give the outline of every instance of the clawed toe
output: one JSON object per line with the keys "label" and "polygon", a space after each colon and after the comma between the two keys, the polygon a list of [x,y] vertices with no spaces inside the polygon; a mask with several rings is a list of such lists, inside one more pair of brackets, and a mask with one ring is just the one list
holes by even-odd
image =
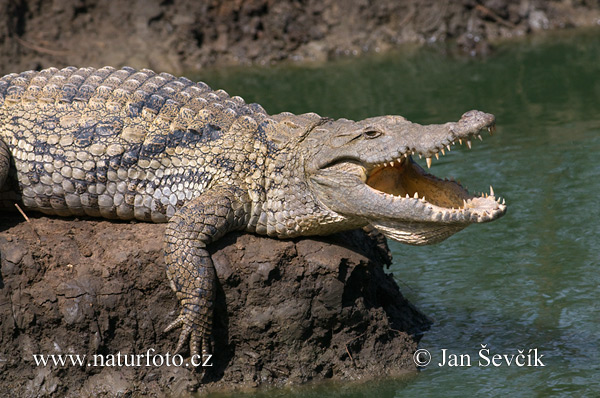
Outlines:
{"label": "clawed toe", "polygon": [[176,320],[171,323],[165,328],[164,333],[168,332],[181,326],[182,328],[175,351],[175,353],[180,353],[189,338],[190,350],[190,356],[198,355],[200,351],[200,344],[202,341],[202,351],[203,353],[209,350],[208,343],[208,339],[203,332],[199,330],[199,326],[194,321],[192,314],[186,313],[188,314],[180,314]]}

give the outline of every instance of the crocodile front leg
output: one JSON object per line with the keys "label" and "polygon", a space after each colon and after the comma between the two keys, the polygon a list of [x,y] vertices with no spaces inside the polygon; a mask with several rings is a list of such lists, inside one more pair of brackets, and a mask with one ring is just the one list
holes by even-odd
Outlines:
{"label": "crocodile front leg", "polygon": [[188,202],[178,210],[168,223],[165,239],[165,259],[167,270],[167,275],[181,305],[180,316],[166,328],[165,333],[181,325],[182,329],[175,352],[179,352],[188,339],[190,339],[190,355],[199,354],[200,343],[203,352],[207,352],[210,346],[215,286],[215,270],[207,246],[230,231],[243,228],[248,223],[250,202],[247,194],[236,188],[230,187],[217,187]]}

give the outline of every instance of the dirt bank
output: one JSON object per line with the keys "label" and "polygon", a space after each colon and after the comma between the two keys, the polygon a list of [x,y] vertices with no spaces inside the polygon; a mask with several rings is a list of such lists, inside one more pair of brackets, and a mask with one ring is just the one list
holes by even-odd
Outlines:
{"label": "dirt bank", "polygon": [[386,51],[406,42],[424,43],[453,40],[467,53],[487,52],[489,41],[542,30],[599,24],[600,20],[600,2],[596,0],[402,0],[356,0],[345,2],[334,0],[222,0],[202,1],[138,0],[127,2],[110,2],[95,0],[7,0],[0,4],[0,74],[54,66],[128,66],[178,73],[214,65],[276,62],[282,60],[325,60],[332,57],[374,51]]}
{"label": "dirt bank", "polygon": [[421,332],[429,327],[429,321],[402,297],[392,277],[384,273],[384,265],[391,260],[384,239],[356,231],[327,238],[284,241],[244,234],[229,234],[213,248],[219,283],[216,311],[214,356],[206,370],[163,365],[149,366],[143,357],[140,366],[36,366],[33,354],[85,354],[87,364],[96,353],[117,364],[117,355],[143,355],[153,348],[152,361],[160,361],[175,345],[178,333],[161,333],[167,324],[177,316],[178,306],[165,274],[162,252],[164,225],[86,220],[65,220],[40,217],[27,224],[17,217],[0,222],[0,396],[33,397],[50,394],[69,397],[125,394],[157,396],[172,394],[179,396],[187,391],[248,388],[263,385],[283,385],[323,379],[364,380],[414,370],[412,356]]}

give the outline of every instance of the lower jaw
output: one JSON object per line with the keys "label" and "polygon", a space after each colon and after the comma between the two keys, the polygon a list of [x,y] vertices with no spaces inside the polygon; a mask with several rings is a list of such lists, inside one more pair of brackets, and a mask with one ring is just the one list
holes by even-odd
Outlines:
{"label": "lower jaw", "polygon": [[389,220],[375,221],[370,224],[374,227],[388,238],[405,244],[416,245],[418,246],[438,243],[444,240],[468,226],[468,224],[442,224],[431,222],[426,222],[400,223]]}

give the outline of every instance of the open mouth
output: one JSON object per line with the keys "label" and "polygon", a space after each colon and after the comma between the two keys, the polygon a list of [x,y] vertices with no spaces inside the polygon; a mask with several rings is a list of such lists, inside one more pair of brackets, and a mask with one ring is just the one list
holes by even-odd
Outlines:
{"label": "open mouth", "polygon": [[[409,154],[404,154],[399,159],[371,166],[366,169],[366,184],[378,193],[387,197],[392,196],[392,201],[399,201],[406,200],[419,202],[439,215],[440,221],[459,221],[481,222],[490,221],[504,214],[506,208],[504,199],[496,198],[492,187],[490,185],[490,193],[475,195],[470,193],[458,182],[451,179],[441,179],[428,173],[415,162]],[[439,158],[439,152],[445,155],[445,149],[441,150],[433,155]],[[431,167],[431,158],[427,157],[427,166]],[[447,145],[448,150],[456,143],[452,142]],[[471,141],[467,140],[467,146],[471,149]],[[493,126],[488,130],[493,133]],[[476,134],[477,138],[481,138],[480,134]]]}
{"label": "open mouth", "polygon": [[381,192],[400,197],[411,198],[420,198],[438,207],[453,208],[459,208],[464,206],[466,201],[471,199],[475,196],[469,194],[459,183],[447,180],[442,180],[426,172],[408,156],[400,162],[395,162],[394,166],[376,166],[369,174],[366,183],[371,187]]}

